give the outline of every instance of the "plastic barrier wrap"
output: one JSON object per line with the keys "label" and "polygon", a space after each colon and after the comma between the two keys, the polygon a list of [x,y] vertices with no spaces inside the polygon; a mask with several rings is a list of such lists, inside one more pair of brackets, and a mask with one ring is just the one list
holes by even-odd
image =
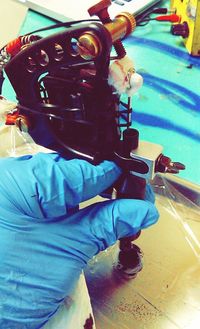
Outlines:
{"label": "plastic barrier wrap", "polygon": [[157,224],[143,231],[140,237],[135,242],[141,249],[143,253],[143,269],[134,280],[127,281],[119,277],[114,269],[118,253],[118,244],[100,254],[91,261],[86,274],[86,278],[92,303],[97,329],[198,329],[200,321],[200,209],[199,205],[200,187],[181,180],[172,176],[158,175],[153,183],[156,196],[156,204],[160,214],[160,218]]}
{"label": "plastic barrier wrap", "polygon": [[[158,175],[152,183],[156,196],[156,204],[160,214],[160,219],[157,224],[143,231],[136,243],[142,250],[144,266],[142,270],[134,280],[127,281],[118,276],[118,273],[114,270],[118,254],[118,244],[116,244],[92,259],[85,273],[90,296],[89,297],[83,276],[77,287],[77,290],[72,298],[67,300],[66,304],[61,307],[55,317],[43,329],[80,329],[85,328],[83,322],[88,317],[88,313],[93,314],[91,308],[90,297],[94,314],[97,329],[198,329],[200,321],[200,187],[170,175]],[[14,126],[1,125],[0,142],[1,156],[16,156],[20,154],[40,152],[41,147],[35,144],[27,134],[22,133]],[[91,202],[104,200],[99,198],[88,201]],[[81,205],[85,206],[88,202]]]}

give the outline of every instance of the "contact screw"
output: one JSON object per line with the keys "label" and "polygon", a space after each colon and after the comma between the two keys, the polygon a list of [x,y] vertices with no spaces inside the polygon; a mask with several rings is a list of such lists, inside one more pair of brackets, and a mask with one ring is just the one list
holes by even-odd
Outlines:
{"label": "contact screw", "polygon": [[[88,9],[88,12],[90,16],[94,16],[94,15],[98,16],[102,23],[104,24],[112,22],[112,21],[108,12],[108,8],[112,3],[112,1],[110,0],[104,0],[97,3],[97,4],[93,6]],[[119,58],[123,58],[126,54],[126,51],[121,41],[122,40],[118,40],[113,43],[113,44],[115,51]]]}

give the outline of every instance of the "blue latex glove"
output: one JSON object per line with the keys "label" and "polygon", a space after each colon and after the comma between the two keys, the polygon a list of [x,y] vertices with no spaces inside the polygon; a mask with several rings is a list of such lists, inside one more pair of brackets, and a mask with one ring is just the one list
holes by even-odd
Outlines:
{"label": "blue latex glove", "polygon": [[77,212],[72,211],[79,203],[97,195],[110,186],[120,175],[120,170],[114,163],[106,161],[96,167],[82,160],[65,160],[55,153],[51,154],[44,154],[40,153],[34,156],[26,156],[18,158],[0,159],[0,171],[1,175],[0,184],[0,311],[0,329],[37,329],[42,327],[55,312],[66,296],[71,294],[82,270],[86,265],[89,259],[115,242],[122,237],[130,236],[156,222],[158,215],[157,210],[151,202],[138,200],[110,200],[92,205]]}

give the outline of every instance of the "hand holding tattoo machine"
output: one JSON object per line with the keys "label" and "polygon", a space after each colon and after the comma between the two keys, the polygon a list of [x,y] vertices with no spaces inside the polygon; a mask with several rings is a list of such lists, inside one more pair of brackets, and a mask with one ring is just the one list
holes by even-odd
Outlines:
{"label": "hand holding tattoo machine", "polygon": [[[54,34],[43,38],[32,34],[22,36],[10,43],[3,49],[7,62],[4,69],[15,91],[18,103],[15,113],[11,113],[15,118],[15,124],[23,131],[27,131],[38,144],[60,152],[63,156],[81,158],[89,161],[94,164],[106,159],[114,161],[124,170],[122,176],[114,188],[116,198],[130,198],[143,199],[147,181],[152,179],[157,172],[177,173],[185,167],[179,162],[172,162],[170,158],[162,154],[162,146],[144,141],[140,141],[138,131],[131,127],[131,96],[142,86],[142,77],[135,72],[134,65],[127,55],[121,40],[133,32],[136,25],[136,20],[131,14],[123,12],[117,16],[113,20],[109,17],[108,8],[111,4],[111,0],[102,0],[88,10],[90,16],[97,15],[100,20],[73,24],[63,31]],[[118,268],[130,277],[135,275],[134,269],[140,262],[139,248],[132,243],[140,233],[129,238],[121,239]],[[117,56],[110,56],[114,47]],[[121,100],[122,95],[127,97],[127,103]]]}

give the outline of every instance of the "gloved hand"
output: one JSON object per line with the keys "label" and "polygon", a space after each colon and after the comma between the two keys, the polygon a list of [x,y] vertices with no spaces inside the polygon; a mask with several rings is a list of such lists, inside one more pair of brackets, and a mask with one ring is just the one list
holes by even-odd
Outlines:
{"label": "gloved hand", "polygon": [[119,238],[130,236],[156,222],[158,215],[156,208],[151,202],[140,200],[110,200],[91,205],[79,211],[73,211],[75,207],[81,202],[99,194],[114,183],[121,173],[120,169],[112,162],[106,161],[95,167],[84,160],[65,160],[55,153],[51,154],[39,154],[32,156],[25,156],[18,158],[8,158],[0,160],[0,170],[1,174],[0,185],[0,237],[0,329],[40,329],[56,311],[66,296],[71,294],[82,270],[90,259],[100,251],[115,243]]}

